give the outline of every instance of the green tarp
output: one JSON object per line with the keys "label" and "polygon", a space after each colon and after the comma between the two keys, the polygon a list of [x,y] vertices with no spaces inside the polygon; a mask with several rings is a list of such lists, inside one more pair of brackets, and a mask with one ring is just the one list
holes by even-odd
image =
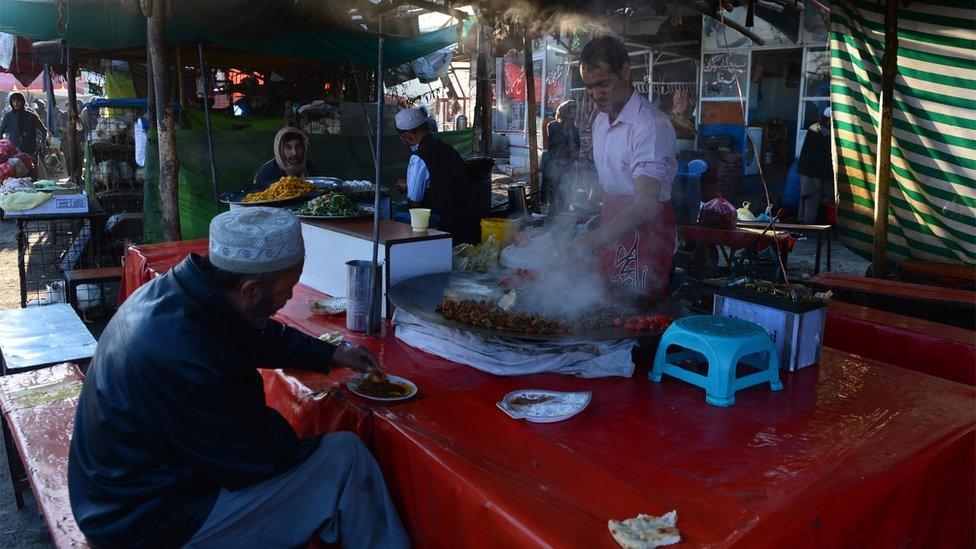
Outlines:
{"label": "green tarp", "polygon": [[[214,207],[206,135],[204,131],[185,131],[177,131],[177,154],[180,162],[179,183],[179,196],[182,239],[200,238],[207,235],[210,221],[217,211]],[[272,158],[272,144],[275,131],[215,132],[214,143],[220,193],[250,184],[256,171],[263,163]],[[339,178],[373,180],[374,172],[371,147],[366,136],[331,135],[311,135],[309,156],[325,174]],[[163,241],[158,186],[158,150],[155,134],[150,134],[146,157],[144,214],[145,218],[145,239],[147,243]],[[383,182],[388,183],[404,177],[410,153],[396,135],[384,136]],[[452,145],[464,158],[472,155],[474,143],[474,130],[438,133],[437,137]],[[222,203],[220,212],[227,208]]]}
{"label": "green tarp", "polygon": [[[118,3],[104,0],[87,2],[65,1],[63,17],[59,19],[58,3],[33,0],[3,0],[0,4],[0,31],[37,40],[64,39],[69,46],[97,50],[119,50],[146,47],[146,19],[139,14],[125,12]],[[335,28],[322,31],[296,30],[271,38],[253,41],[237,40],[214,34],[181,19],[168,21],[165,27],[166,40],[171,43],[194,43],[205,41],[240,50],[296,59],[347,64],[351,61],[361,66],[375,66],[377,62],[377,40],[374,34],[345,28]],[[392,37],[385,40],[384,57],[386,66],[393,66],[408,62],[450,45],[456,41],[456,27],[452,26],[416,37]],[[59,21],[64,22],[64,29],[59,29]]]}

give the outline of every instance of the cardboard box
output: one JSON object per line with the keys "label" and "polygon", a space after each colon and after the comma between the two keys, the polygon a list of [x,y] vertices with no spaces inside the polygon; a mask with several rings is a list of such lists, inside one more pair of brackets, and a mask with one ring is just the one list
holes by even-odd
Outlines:
{"label": "cardboard box", "polygon": [[54,195],[48,200],[39,206],[29,210],[15,211],[4,211],[4,218],[11,218],[42,215],[76,214],[89,212],[89,203],[88,196],[80,193],[75,194],[64,194]]}

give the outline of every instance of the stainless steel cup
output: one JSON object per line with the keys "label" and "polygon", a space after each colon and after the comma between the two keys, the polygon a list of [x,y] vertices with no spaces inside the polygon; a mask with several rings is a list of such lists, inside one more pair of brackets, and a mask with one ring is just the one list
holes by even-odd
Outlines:
{"label": "stainless steel cup", "polygon": [[373,302],[373,320],[372,331],[378,330],[380,322],[383,295],[382,276],[382,262],[375,266],[369,260],[353,260],[347,262],[348,273],[347,284],[347,328],[352,331],[361,332],[366,332],[369,325],[369,303],[373,280],[376,284],[376,296]]}

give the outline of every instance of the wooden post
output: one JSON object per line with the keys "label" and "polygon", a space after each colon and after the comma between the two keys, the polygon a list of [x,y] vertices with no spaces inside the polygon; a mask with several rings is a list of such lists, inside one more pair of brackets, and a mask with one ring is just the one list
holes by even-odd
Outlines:
{"label": "wooden post", "polygon": [[890,184],[892,175],[891,162],[893,93],[893,85],[897,71],[898,29],[897,11],[898,7],[898,0],[887,0],[885,19],[885,46],[882,65],[881,104],[881,119],[878,137],[875,182],[876,180],[874,220],[874,233],[872,263],[872,276],[884,279],[887,269],[888,212],[889,208]]}
{"label": "wooden post", "polygon": [[523,45],[525,80],[525,91],[529,160],[530,192],[534,193],[540,190],[538,167],[536,112],[532,42],[531,34],[527,28],[523,28]]}
{"label": "wooden post", "polygon": [[69,179],[73,183],[81,185],[82,159],[80,149],[79,137],[77,129],[79,120],[79,114],[77,106],[76,81],[77,75],[77,66],[74,60],[72,48],[68,47],[66,51],[66,70],[67,90],[68,124],[66,135],[68,150],[66,161]]}
{"label": "wooden post", "polygon": [[490,77],[490,66],[489,61],[492,52],[491,41],[491,27],[485,23],[485,15],[483,14],[477,38],[476,78],[475,113],[474,123],[480,131],[481,151],[484,156],[491,156],[492,150],[492,138],[493,128]]}
{"label": "wooden post", "polygon": [[169,63],[167,58],[164,31],[166,7],[164,0],[142,0],[143,12],[148,16],[147,29],[147,41],[152,67],[152,77],[154,85],[159,153],[159,180],[163,226],[163,236],[165,241],[181,240],[178,187],[178,160],[176,154],[174,110],[170,95]]}

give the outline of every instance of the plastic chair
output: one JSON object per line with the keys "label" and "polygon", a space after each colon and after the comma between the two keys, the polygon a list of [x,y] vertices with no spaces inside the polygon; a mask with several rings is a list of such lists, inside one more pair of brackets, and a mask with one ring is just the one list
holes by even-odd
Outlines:
{"label": "plastic chair", "polygon": [[[653,367],[648,378],[659,383],[664,373],[706,390],[706,403],[716,406],[730,406],[734,404],[734,393],[745,388],[769,382],[771,390],[777,391],[784,387],[779,377],[779,361],[773,341],[762,327],[754,323],[738,319],[708,315],[695,315],[676,320],[663,335],[656,354]],[[676,362],[699,356],[705,356],[708,372],[704,375],[682,368]],[[736,369],[740,362],[759,369],[736,379]],[[668,352],[671,346],[684,348],[680,351]],[[765,353],[765,360],[761,359],[761,353]]]}

